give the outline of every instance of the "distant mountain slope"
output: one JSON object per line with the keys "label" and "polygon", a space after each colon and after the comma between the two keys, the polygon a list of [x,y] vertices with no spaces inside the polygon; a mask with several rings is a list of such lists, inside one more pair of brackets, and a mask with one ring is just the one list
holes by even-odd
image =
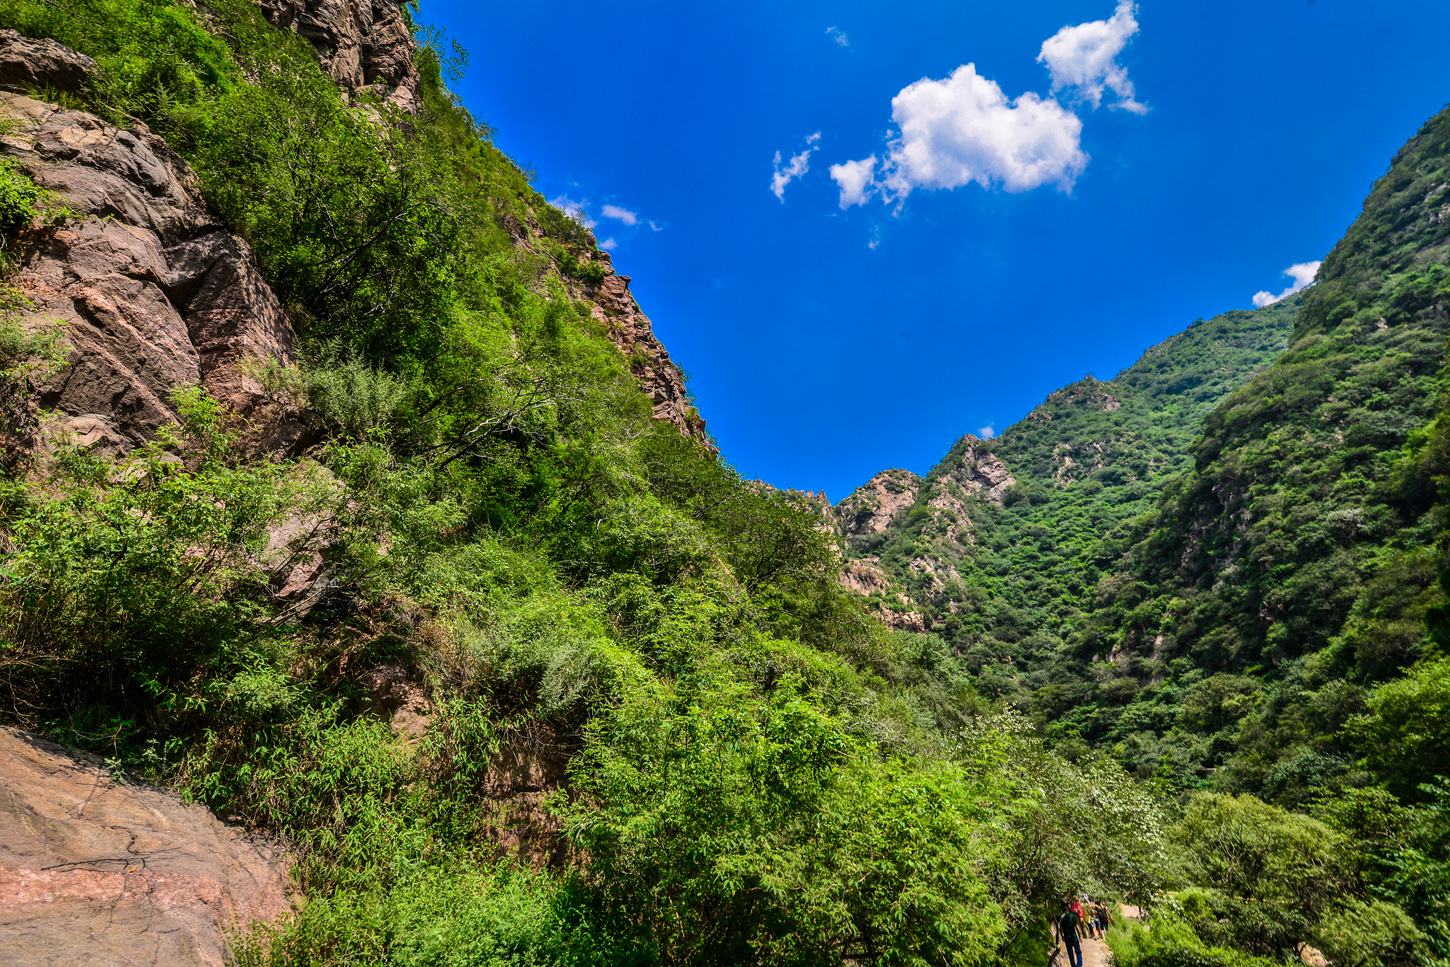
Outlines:
{"label": "distant mountain slope", "polygon": [[1130,520],[1151,508],[1169,477],[1187,465],[1190,446],[1207,412],[1284,347],[1292,327],[1296,303],[1285,303],[1255,312],[1231,312],[1193,326],[1147,351],[1139,361],[1110,382],[1087,378],[1055,392],[1023,420],[990,442],[967,436],[908,494],[906,471],[883,473],[838,505],[835,513],[859,572],[863,566],[884,571],[911,597],[907,604],[894,597],[900,592],[879,582],[868,588],[899,615],[919,608],[995,692],[1016,691],[1023,659],[1054,650],[1079,616],[1081,601],[1109,560],[1107,544]]}

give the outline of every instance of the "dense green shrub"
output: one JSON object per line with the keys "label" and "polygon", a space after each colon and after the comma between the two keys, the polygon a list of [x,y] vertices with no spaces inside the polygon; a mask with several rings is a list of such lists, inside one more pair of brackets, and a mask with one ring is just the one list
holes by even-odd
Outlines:
{"label": "dense green shrub", "polygon": [[4,238],[7,248],[9,238],[20,229],[26,227],[40,215],[40,191],[31,179],[22,172],[13,160],[0,157],[0,238]]}

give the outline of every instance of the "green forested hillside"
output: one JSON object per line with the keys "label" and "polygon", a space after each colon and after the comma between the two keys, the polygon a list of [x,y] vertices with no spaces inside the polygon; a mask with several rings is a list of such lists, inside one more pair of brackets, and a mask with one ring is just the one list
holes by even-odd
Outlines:
{"label": "green forested hillside", "polygon": [[[1186,782],[1218,769],[1214,782],[1298,803],[1346,780],[1356,770],[1357,749],[1344,730],[1378,684],[1434,654],[1425,618],[1442,597],[1437,432],[1433,426],[1443,393],[1444,344],[1450,332],[1447,205],[1450,201],[1450,114],[1441,114],[1407,145],[1367,200],[1362,216],[1326,259],[1316,286],[1304,296],[1289,350],[1211,413],[1193,450],[1193,465],[1143,524],[1131,552],[1097,590],[1092,619],[1078,639],[1077,668],[1090,659],[1114,660],[1086,691],[1054,698],[1091,709],[1069,725],[1124,743],[1128,760],[1145,773],[1159,769]],[[1204,711],[1206,721],[1181,722],[1184,701]]]}
{"label": "green forested hillside", "polygon": [[[1141,778],[1169,789],[1249,793],[1316,816],[1366,851],[1353,865],[1370,896],[1404,904],[1442,953],[1447,949],[1450,735],[1446,642],[1447,431],[1445,349],[1450,317],[1450,111],[1428,121],[1371,191],[1361,215],[1324,262],[1316,285],[1297,300],[1197,325],[1109,383],[1085,380],[1060,391],[988,447],[1018,480],[1000,507],[981,499],[967,506],[969,540],[953,541],[927,526],[931,488],[885,538],[879,555],[973,670],[980,690],[1026,708],[1065,753],[1108,750]],[[924,578],[919,561],[949,562],[961,578],[943,587]],[[1204,916],[1233,919],[1221,896],[1205,899]],[[1122,959],[1153,956],[1124,937]]]}
{"label": "green forested hillside", "polygon": [[[247,417],[190,385],[172,394],[177,420],[125,454],[7,433],[0,485],[0,718],[80,747],[280,840],[296,859],[297,912],[235,940],[239,964],[755,963],[1041,964],[1062,898],[1082,892],[1148,905],[1151,921],[1114,936],[1122,967],[1284,964],[1310,943],[1338,964],[1443,964],[1450,955],[1445,634],[1441,504],[1450,465],[1450,419],[1438,397],[1446,314],[1446,118],[1407,148],[1303,300],[1195,324],[1112,381],[1075,383],[998,441],[960,445],[923,488],[920,502],[868,546],[928,611],[937,634],[886,630],[840,581],[842,561],[813,507],[741,478],[704,443],[654,415],[653,401],[586,293],[608,270],[588,231],[547,204],[445,87],[451,56],[423,45],[416,114],[337,86],[304,36],[271,27],[250,0],[0,0],[0,26],[60,41],[97,62],[80,91],[28,90],[29,96],[161,136],[188,163],[215,218],[248,241],[297,338],[296,359],[257,370],[271,402]],[[8,159],[0,167],[0,401],[16,427],[45,428],[40,387],[79,360],[19,286],[29,259],[86,216]],[[966,505],[953,541],[928,491],[971,452],[1000,461],[1016,483]]]}
{"label": "green forested hillside", "polygon": [[[1028,677],[1036,663],[1055,655],[1082,621],[1088,594],[1113,559],[1112,549],[1126,537],[1128,524],[1155,505],[1167,480],[1186,466],[1188,449],[1211,408],[1284,349],[1298,303],[1286,302],[1255,312],[1233,312],[1196,324],[1154,348],[1111,382],[1088,378],[1058,391],[998,439],[976,445],[999,456],[1016,481],[1000,507],[983,499],[967,504],[972,539],[966,542],[948,539],[923,508],[891,530],[878,553],[888,568],[932,613],[935,628],[963,656],[991,695],[1023,695],[1026,688],[1051,685]],[[910,562],[923,557],[953,566],[961,580],[929,593]],[[955,450],[928,476],[919,504],[930,505],[934,483],[959,461]]]}

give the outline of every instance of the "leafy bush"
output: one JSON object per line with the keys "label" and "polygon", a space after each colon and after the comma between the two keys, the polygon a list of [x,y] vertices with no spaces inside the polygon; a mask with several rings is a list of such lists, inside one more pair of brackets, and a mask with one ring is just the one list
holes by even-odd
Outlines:
{"label": "leafy bush", "polygon": [[8,242],[9,238],[39,217],[41,193],[34,183],[11,158],[0,158],[0,237]]}

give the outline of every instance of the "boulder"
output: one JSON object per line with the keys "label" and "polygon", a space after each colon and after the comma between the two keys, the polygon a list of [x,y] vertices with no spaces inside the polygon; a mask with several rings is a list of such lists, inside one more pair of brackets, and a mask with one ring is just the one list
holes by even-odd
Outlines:
{"label": "boulder", "polygon": [[34,967],[104,964],[113,967],[226,963],[228,933],[287,914],[291,908],[285,859],[277,849],[223,823],[201,806],[185,804],[168,792],[120,782],[97,765],[69,753],[61,747],[15,730],[0,729],[0,964]]}
{"label": "boulder", "polygon": [[[253,374],[257,361],[289,359],[294,335],[277,298],[263,280],[248,244],[221,225],[204,205],[194,173],[161,141],[144,130],[120,130],[85,112],[70,110],[17,94],[0,92],[0,117],[8,121],[0,152],[14,159],[39,186],[52,192],[75,216],[35,236],[10,282],[30,301],[27,317],[35,323],[60,323],[71,348],[68,365],[38,389],[40,402],[67,417],[90,417],[136,444],[175,417],[169,397],[176,387],[200,383],[215,397],[243,415],[255,415],[272,405]],[[285,423],[285,414],[269,413],[268,424]]]}
{"label": "boulder", "polygon": [[13,30],[3,29],[0,33],[0,88],[15,90],[51,89],[74,94],[83,88],[96,66],[91,58],[73,51],[52,40],[27,38]]}

